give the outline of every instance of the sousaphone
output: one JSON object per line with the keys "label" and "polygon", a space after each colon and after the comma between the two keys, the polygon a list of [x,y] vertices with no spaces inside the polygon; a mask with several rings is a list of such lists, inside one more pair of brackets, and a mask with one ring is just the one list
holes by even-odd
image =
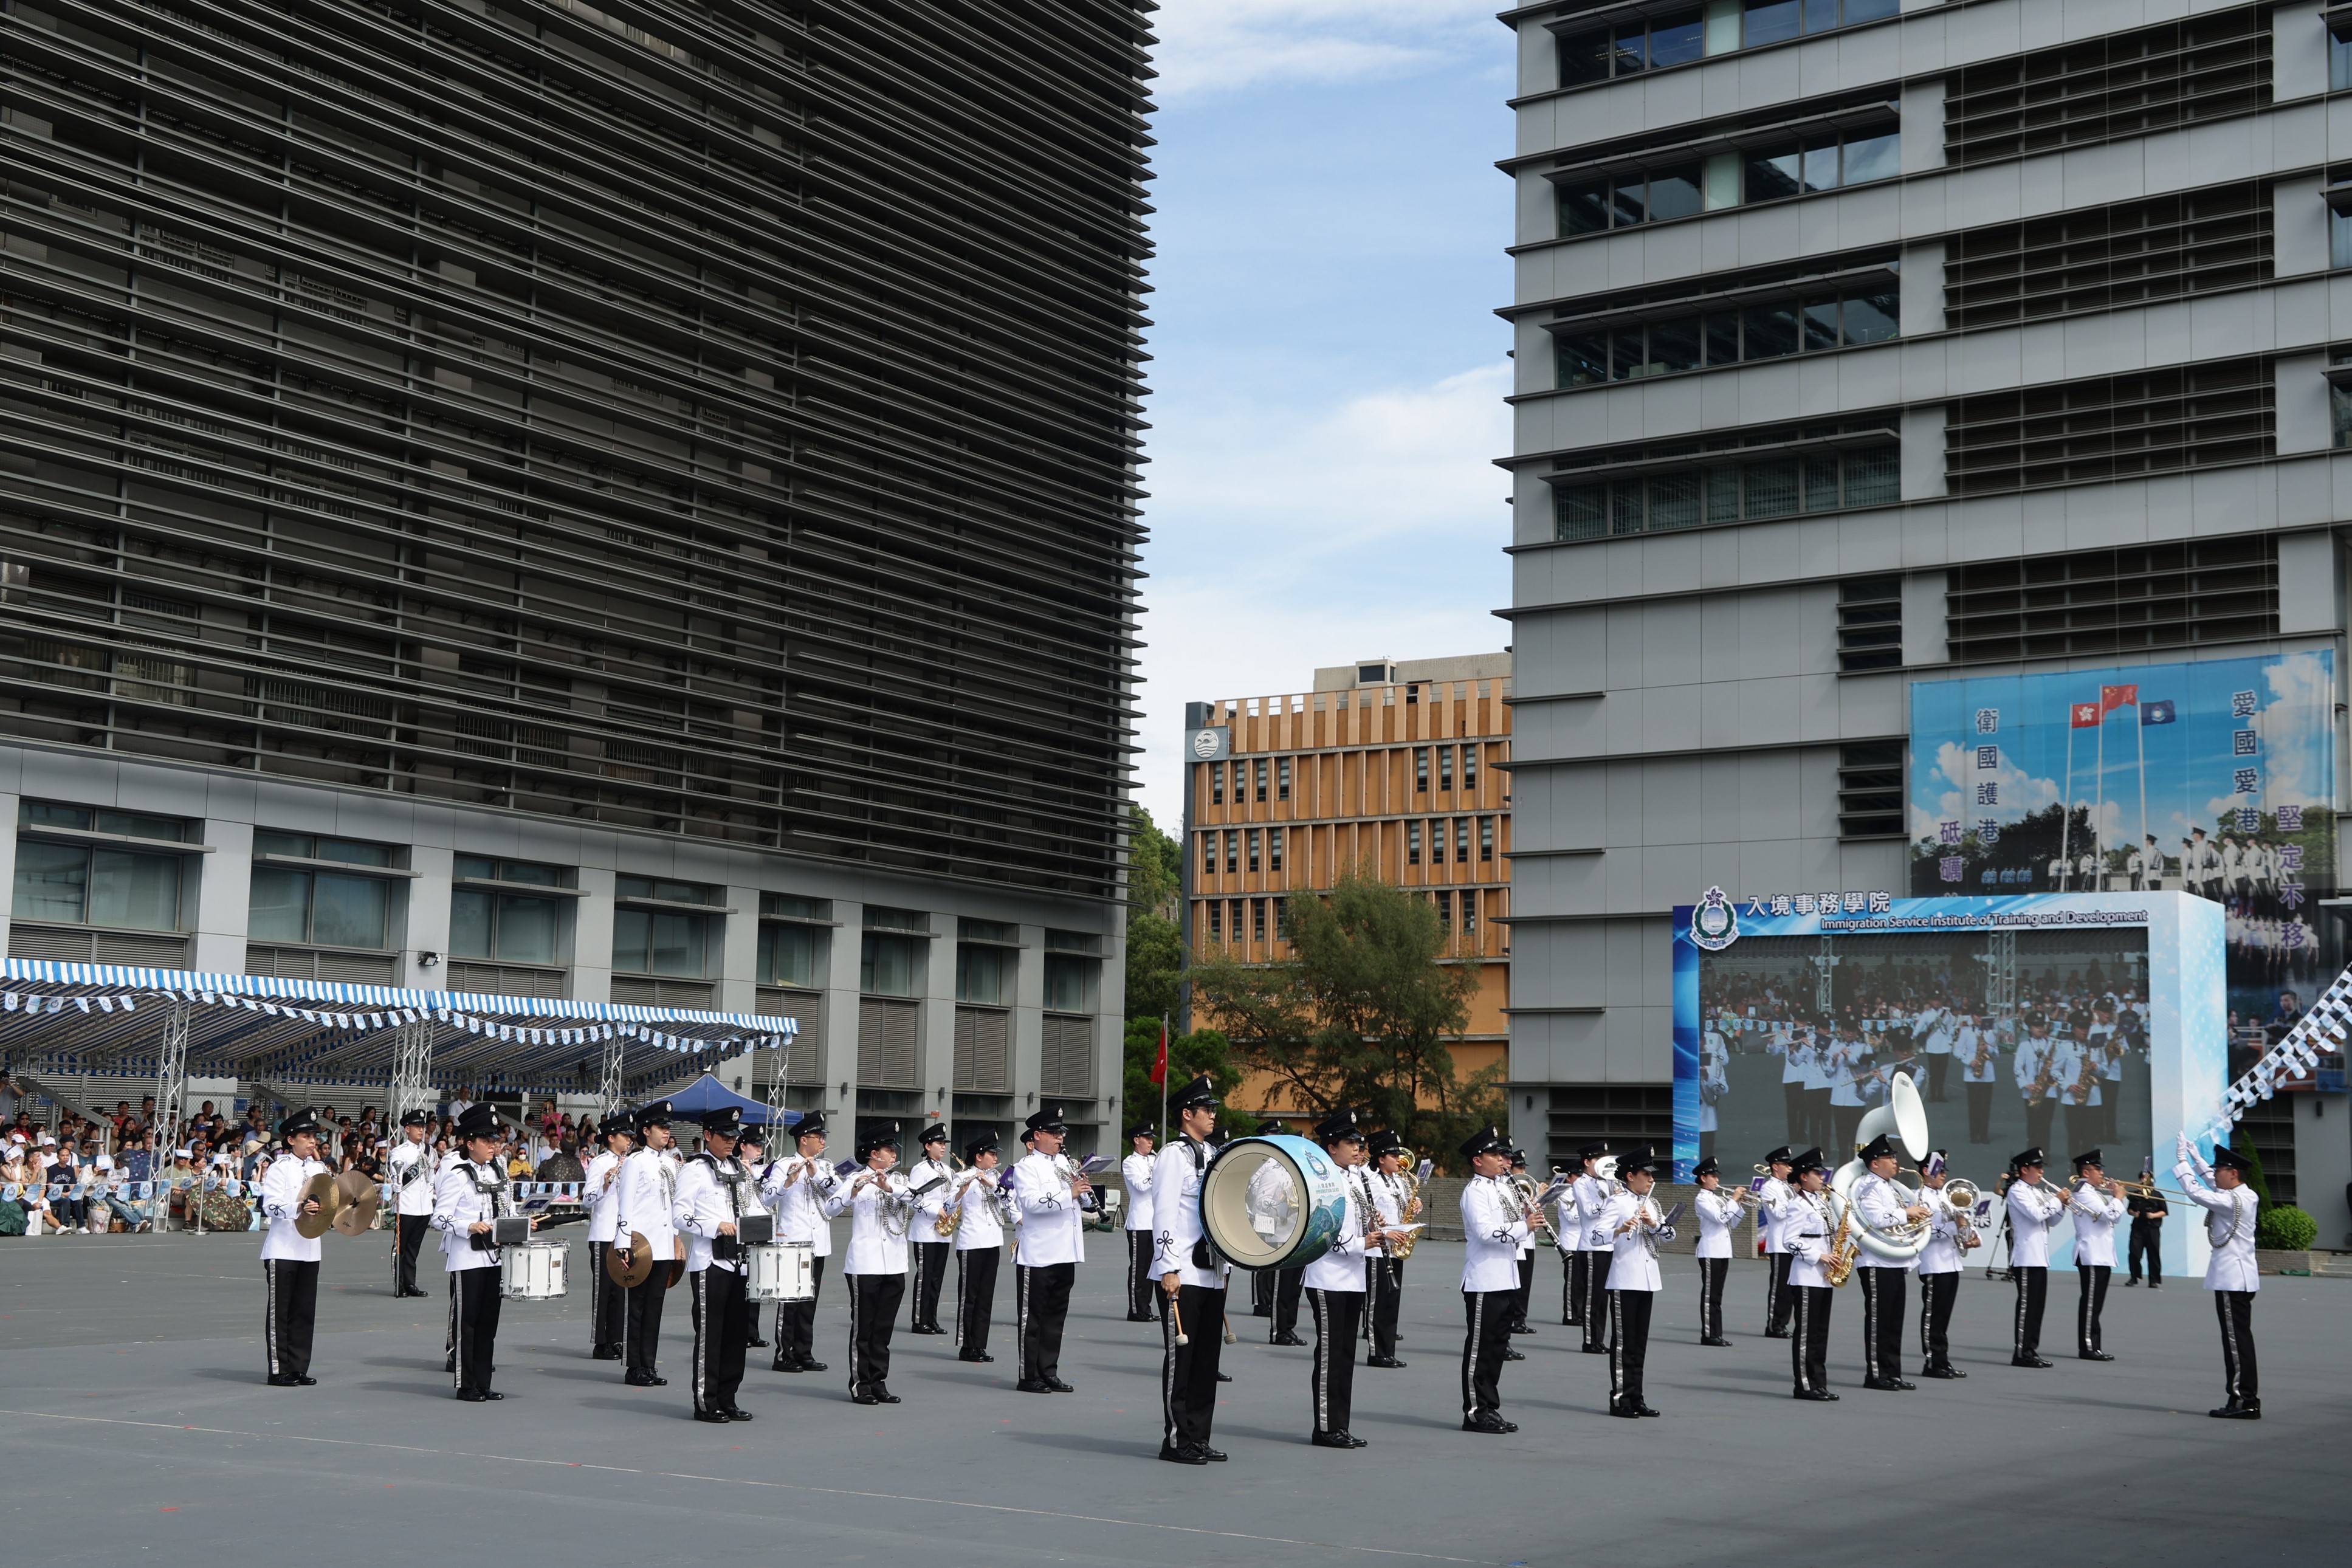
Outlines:
{"label": "sousaphone", "polygon": [[300,1202],[317,1201],[319,1207],[316,1213],[298,1213],[294,1222],[298,1234],[307,1238],[320,1238],[331,1227],[344,1205],[344,1199],[332,1174],[322,1172],[308,1179],[300,1195]]}
{"label": "sousaphone", "polygon": [[[1829,1185],[1841,1212],[1851,1207],[1853,1189],[1869,1169],[1859,1157],[1859,1150],[1884,1133],[1893,1139],[1915,1162],[1924,1160],[1929,1150],[1929,1131],[1925,1106],[1909,1074],[1897,1071],[1890,1078],[1887,1102],[1866,1112],[1854,1130],[1853,1157],[1838,1169]],[[1861,1249],[1887,1263],[1904,1264],[1918,1257],[1932,1237],[1932,1229],[1926,1221],[1909,1222],[1884,1232],[1872,1228],[1855,1212],[1852,1229]]]}

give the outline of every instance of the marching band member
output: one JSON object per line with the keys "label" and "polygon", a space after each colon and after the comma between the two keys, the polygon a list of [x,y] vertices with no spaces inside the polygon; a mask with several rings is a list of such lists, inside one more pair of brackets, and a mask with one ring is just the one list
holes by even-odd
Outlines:
{"label": "marching band member", "polygon": [[2105,1178],[2102,1152],[2095,1149],[2073,1156],[2076,1184],[2070,1199],[2074,1231],[2074,1260],[2077,1268],[2079,1290],[2077,1342],[2079,1359],[2111,1362],[2115,1356],[2104,1351],[2101,1317],[2115,1260],[2114,1228],[2126,1213],[2119,1184]]}
{"label": "marching band member", "polygon": [[1722,1303],[1732,1252],[1731,1233],[1744,1215],[1743,1205],[1736,1194],[1721,1187],[1719,1163],[1709,1157],[1694,1165],[1694,1177],[1699,1189],[1694,1203],[1700,1228],[1695,1249],[1700,1281],[1700,1344],[1710,1347],[1727,1347],[1731,1343],[1723,1331]]}
{"label": "marching band member", "polygon": [[849,1389],[852,1401],[861,1405],[897,1404],[900,1400],[887,1389],[891,1338],[896,1316],[904,1296],[908,1263],[907,1235],[915,1208],[903,1176],[895,1171],[900,1147],[897,1122],[861,1135],[855,1153],[866,1168],[851,1177],[840,1200],[852,1215],[852,1230],[844,1269],[850,1300]]}
{"label": "marching band member", "polygon": [[999,1212],[999,1142],[992,1131],[966,1144],[963,1152],[969,1167],[950,1200],[960,1205],[961,1216],[952,1239],[958,1265],[958,1289],[954,1335],[960,1360],[977,1363],[994,1361],[986,1349],[992,1322],[993,1290],[1006,1239]]}
{"label": "marching band member", "polygon": [[643,1281],[626,1290],[623,1318],[625,1383],[633,1387],[666,1386],[667,1380],[656,1374],[660,1325],[669,1279],[669,1267],[678,1250],[674,1217],[677,1171],[667,1154],[675,1149],[670,1102],[666,1100],[642,1106],[632,1118],[639,1145],[623,1160],[613,1197],[615,1255],[630,1267],[635,1237],[643,1237],[651,1257],[651,1270]]}
{"label": "marching band member", "polygon": [[1791,1312],[1791,1348],[1795,1398],[1819,1402],[1836,1401],[1840,1396],[1827,1386],[1826,1356],[1834,1292],[1824,1272],[1837,1227],[1826,1195],[1827,1172],[1820,1149],[1813,1147],[1785,1161],[1796,1183],[1784,1204],[1780,1240],[1790,1258],[1786,1293]]}
{"label": "marching band member", "polygon": [[[1395,1370],[1406,1365],[1395,1356],[1404,1260],[1386,1238],[1368,1246],[1368,1309],[1371,1352],[1365,1363],[1368,1367]],[[1420,1199],[1408,1199],[1402,1171],[1404,1148],[1397,1132],[1384,1129],[1372,1134],[1368,1146],[1376,1164],[1368,1180],[1380,1229],[1402,1235],[1402,1227],[1419,1212]]]}
{"label": "marching band member", "polygon": [[1159,1458],[1192,1466],[1223,1460],[1228,1457],[1210,1445],[1217,1396],[1229,1265],[1207,1246],[1200,1209],[1201,1182],[1212,1152],[1206,1141],[1214,1132],[1218,1103],[1213,1081],[1203,1074],[1170,1098],[1169,1109],[1178,1116],[1178,1135],[1160,1155],[1152,1177],[1156,1234],[1155,1258],[1163,1297],[1163,1440]]}
{"label": "marching band member", "polygon": [[1595,1294],[1590,1279],[1591,1259],[1588,1257],[1587,1225],[1580,1212],[1589,1182],[1605,1197],[1608,1184],[1595,1174],[1595,1163],[1608,1152],[1605,1142],[1588,1143],[1578,1150],[1579,1173],[1557,1199],[1554,1235],[1563,1268],[1563,1326],[1583,1327],[1587,1321],[1586,1306]]}
{"label": "marching band member", "polygon": [[592,1360],[621,1360],[627,1297],[623,1286],[610,1278],[605,1260],[614,1242],[617,1205],[613,1190],[624,1162],[634,1146],[634,1130],[626,1113],[616,1110],[604,1123],[599,1132],[606,1146],[588,1165],[583,1193],[589,1215],[588,1247],[590,1273]]}
{"label": "marching band member", "polygon": [[812,1247],[812,1293],[809,1300],[779,1302],[773,1370],[792,1373],[829,1370],[813,1355],[814,1311],[832,1241],[830,1220],[841,1211],[834,1197],[843,1183],[824,1157],[827,1142],[826,1123],[821,1111],[805,1111],[794,1130],[794,1155],[772,1163],[762,1175],[761,1201],[775,1215],[777,1240]]}
{"label": "marching band member", "polygon": [[2038,1349],[2046,1297],[2050,1232],[2066,1211],[2066,1199],[2042,1184],[2046,1157],[2040,1147],[2021,1152],[2011,1162],[2012,1178],[2006,1194],[2012,1278],[2017,1287],[2012,1366],[2046,1369],[2053,1363],[2040,1357]]}
{"label": "marching band member", "polygon": [[2047,1143],[2057,1104],[2054,1070],[2058,1044],[2050,1037],[2050,1020],[2044,1013],[2036,1010],[2026,1015],[2027,1037],[2018,1042],[2011,1062],[2012,1078],[2023,1101],[2028,1143],[2037,1149]]}
{"label": "marching band member", "polygon": [[1034,1393],[1075,1391],[1058,1373],[1058,1359],[1077,1264],[1084,1260],[1083,1219],[1100,1206],[1090,1183],[1061,1156],[1068,1130],[1058,1109],[1042,1108],[1024,1121],[1034,1147],[1012,1173],[1013,1196],[1022,1216],[1020,1244],[1015,1262],[1018,1391]]}
{"label": "marching band member", "polygon": [[[1966,1253],[1980,1244],[1970,1224],[1944,1203],[1930,1203],[1930,1239],[1916,1262],[1921,1286],[1920,1332],[1923,1376],[1943,1380],[1963,1379],[1969,1374],[1950,1365],[1948,1329]],[[1923,1198],[1944,1188],[1948,1179],[1946,1151],[1932,1149],[1923,1167]]]}
{"label": "marching band member", "polygon": [[322,1126],[314,1109],[306,1108],[289,1116],[278,1128],[289,1152],[271,1163],[260,1184],[259,1205],[269,1225],[260,1254],[265,1281],[265,1342],[270,1386],[308,1386],[318,1381],[308,1374],[314,1330],[318,1277],[322,1250],[320,1238],[302,1236],[295,1226],[298,1218],[318,1213],[318,1202],[302,1195],[310,1179],[330,1170],[318,1157]]}
{"label": "marching band member", "polygon": [[1990,1118],[1993,1089],[1999,1075],[1999,1037],[1990,1015],[1979,1018],[1970,1016],[1956,1036],[1954,1057],[1960,1062],[1968,1110],[1969,1142],[1973,1145],[1991,1142]]}
{"label": "marching band member", "polygon": [[[1864,1304],[1866,1389],[1907,1392],[1916,1385],[1901,1376],[1901,1348],[1906,1300],[1906,1283],[1913,1263],[1887,1261],[1864,1248],[1856,1259]],[[1895,1179],[1900,1168],[1895,1147],[1883,1133],[1857,1152],[1869,1168],[1855,1183],[1852,1194],[1857,1223],[1881,1234],[1926,1220],[1931,1212]]]}
{"label": "marching band member", "polygon": [[1791,1258],[1782,1238],[1787,1222],[1793,1215],[1792,1152],[1788,1144],[1774,1148],[1765,1158],[1768,1176],[1759,1191],[1759,1224],[1761,1228],[1767,1264],[1768,1298],[1765,1338],[1789,1338],[1796,1300],[1788,1292]]}
{"label": "marching band member", "polygon": [[703,1150],[684,1163],[674,1199],[676,1227],[688,1237],[687,1268],[695,1342],[691,1364],[694,1418],[717,1425],[754,1418],[736,1403],[744,1371],[747,1307],[740,1223],[746,1213],[744,1190],[751,1179],[736,1154],[741,1126],[740,1108],[730,1107],[703,1115]]}
{"label": "marching band member", "polygon": [[448,1163],[437,1180],[432,1225],[442,1232],[446,1268],[450,1276],[456,1398],[464,1402],[496,1402],[505,1397],[492,1389],[496,1338],[502,1303],[500,1268],[504,1254],[492,1242],[494,1221],[501,1215],[509,1184],[500,1154],[505,1140],[495,1109],[487,1104],[471,1104],[455,1127],[460,1158]]}
{"label": "marching band member", "polygon": [[1153,1273],[1154,1234],[1150,1203],[1150,1185],[1155,1162],[1156,1127],[1147,1121],[1128,1129],[1132,1151],[1120,1164],[1126,1196],[1124,1223],[1129,1261],[1127,1321],[1155,1322]]}
{"label": "marching band member", "polygon": [[1491,1125],[1462,1144],[1461,1152],[1475,1173],[1465,1186],[1460,1201],[1465,1244],[1461,1287],[1465,1313],[1465,1337],[1462,1357],[1463,1430],[1504,1435],[1518,1428],[1500,1415],[1499,1374],[1507,1343],[1508,1316],[1517,1293],[1517,1251],[1531,1225],[1507,1174],[1509,1145],[1498,1130]]}
{"label": "marching band member", "polygon": [[432,1155],[425,1138],[431,1118],[421,1109],[412,1109],[400,1118],[401,1137],[385,1158],[385,1179],[394,1194],[395,1233],[393,1239],[392,1258],[395,1299],[426,1295],[417,1283],[416,1265],[424,1238],[429,1229],[435,1194]]}
{"label": "marching band member", "polygon": [[[770,1215],[760,1194],[761,1176],[768,1163],[765,1158],[765,1133],[757,1123],[744,1123],[738,1141],[736,1154],[745,1184],[743,1188],[744,1213],[748,1215]],[[742,1320],[744,1352],[753,1348],[769,1348],[770,1342],[760,1336],[759,1305],[747,1298]],[[748,1290],[749,1275],[745,1275]]]}
{"label": "marching band member", "polygon": [[1604,1339],[1608,1325],[1605,1291],[1607,1272],[1613,1259],[1613,1245],[1604,1237],[1597,1238],[1593,1233],[1601,1215],[1617,1191],[1614,1182],[1598,1173],[1598,1163],[1610,1152],[1605,1142],[1587,1143],[1579,1152],[1582,1172],[1571,1184],[1576,1226],[1581,1249],[1577,1258],[1580,1283],[1576,1318],[1583,1330],[1581,1351],[1588,1354],[1608,1354]]}
{"label": "marching band member", "polygon": [[1657,1244],[1675,1239],[1675,1230],[1664,1225],[1650,1198],[1657,1174],[1657,1165],[1648,1147],[1629,1150],[1619,1161],[1615,1177],[1622,1186],[1603,1210],[1595,1228],[1609,1235],[1613,1257],[1607,1279],[1611,1321],[1611,1415],[1622,1417],[1656,1416],[1663,1414],[1645,1401],[1643,1382],[1649,1326],[1656,1292],[1663,1287],[1657,1261]]}
{"label": "marching band member", "polygon": [[[1535,1233],[1531,1228],[1528,1238],[1522,1243],[1517,1265],[1520,1283],[1513,1311],[1510,1331],[1513,1335],[1535,1333],[1528,1320],[1534,1271]],[[1528,1161],[1524,1151],[1515,1148],[1510,1152],[1511,1172],[1514,1182],[1528,1179]],[[1510,1346],[1506,1352],[1506,1360],[1524,1360],[1525,1355]]]}
{"label": "marching band member", "polygon": [[1354,1111],[1342,1110],[1324,1119],[1315,1129],[1316,1136],[1340,1172],[1346,1195],[1340,1225],[1327,1251],[1301,1270],[1304,1292],[1318,1332],[1309,1376],[1314,1422],[1309,1442],[1318,1447],[1357,1448],[1367,1445],[1349,1431],[1355,1346],[1362,1328],[1367,1267],[1365,1243],[1381,1235],[1368,1184],[1360,1169],[1366,1142]]}
{"label": "marching band member", "polygon": [[905,1173],[909,1189],[929,1189],[919,1204],[919,1221],[910,1229],[917,1244],[909,1332],[919,1335],[942,1335],[947,1332],[937,1321],[948,1263],[954,1248],[952,1240],[937,1235],[935,1221],[942,1215],[955,1173],[948,1161],[950,1135],[944,1123],[932,1123],[919,1135],[923,1155]]}
{"label": "marching band member", "polygon": [[2216,1145],[2210,1165],[2200,1158],[2185,1132],[2179,1138],[2174,1172],[2183,1194],[2207,1211],[2206,1228],[2210,1251],[2204,1286],[2213,1296],[2221,1335],[2227,1399],[2224,1405],[2208,1412],[2213,1417],[2258,1420],[2262,1415],[2255,1344],[2250,1317],[2260,1280],[2254,1247],[2259,1198],[2243,1178],[2250,1163],[2225,1146]]}

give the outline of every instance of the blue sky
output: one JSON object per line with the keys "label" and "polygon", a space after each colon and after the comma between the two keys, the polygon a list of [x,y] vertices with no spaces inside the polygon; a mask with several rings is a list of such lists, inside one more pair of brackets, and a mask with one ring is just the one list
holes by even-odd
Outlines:
{"label": "blue sky", "polygon": [[1165,826],[1181,815],[1177,758],[1184,702],[1306,690],[1314,668],[1381,653],[1405,659],[1500,648],[1509,628],[1489,612],[1507,603],[1508,480],[1491,460],[1507,452],[1506,325],[1491,312],[1508,300],[1509,184],[1491,164],[1509,153],[1512,38],[1486,5],[1452,0],[1171,0],[1154,18],[1160,37],[1151,315],[1147,522],[1140,797]]}

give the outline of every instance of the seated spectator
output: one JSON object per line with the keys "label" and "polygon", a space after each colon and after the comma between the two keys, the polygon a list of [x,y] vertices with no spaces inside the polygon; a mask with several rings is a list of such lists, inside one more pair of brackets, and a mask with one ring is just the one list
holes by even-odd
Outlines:
{"label": "seated spectator", "polygon": [[[50,1209],[46,1194],[46,1174],[32,1143],[12,1137],[7,1144],[7,1158],[0,1162],[0,1184],[17,1187],[17,1227],[12,1234],[38,1234],[38,1226],[46,1220],[54,1230],[58,1225]],[[9,1217],[4,1213],[0,1213],[0,1222]]]}
{"label": "seated spectator", "polygon": [[535,1173],[535,1180],[547,1183],[581,1183],[586,1181],[584,1169],[577,1156],[577,1145],[568,1137],[561,1142],[557,1151],[541,1163]]}

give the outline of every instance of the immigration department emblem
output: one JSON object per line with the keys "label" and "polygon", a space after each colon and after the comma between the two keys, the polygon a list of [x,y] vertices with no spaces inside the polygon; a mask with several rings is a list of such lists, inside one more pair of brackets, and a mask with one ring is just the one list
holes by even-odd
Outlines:
{"label": "immigration department emblem", "polygon": [[1709,887],[1694,910],[1689,931],[1691,941],[1705,952],[1721,952],[1733,944],[1739,937],[1736,910],[1731,901],[1719,887]]}

